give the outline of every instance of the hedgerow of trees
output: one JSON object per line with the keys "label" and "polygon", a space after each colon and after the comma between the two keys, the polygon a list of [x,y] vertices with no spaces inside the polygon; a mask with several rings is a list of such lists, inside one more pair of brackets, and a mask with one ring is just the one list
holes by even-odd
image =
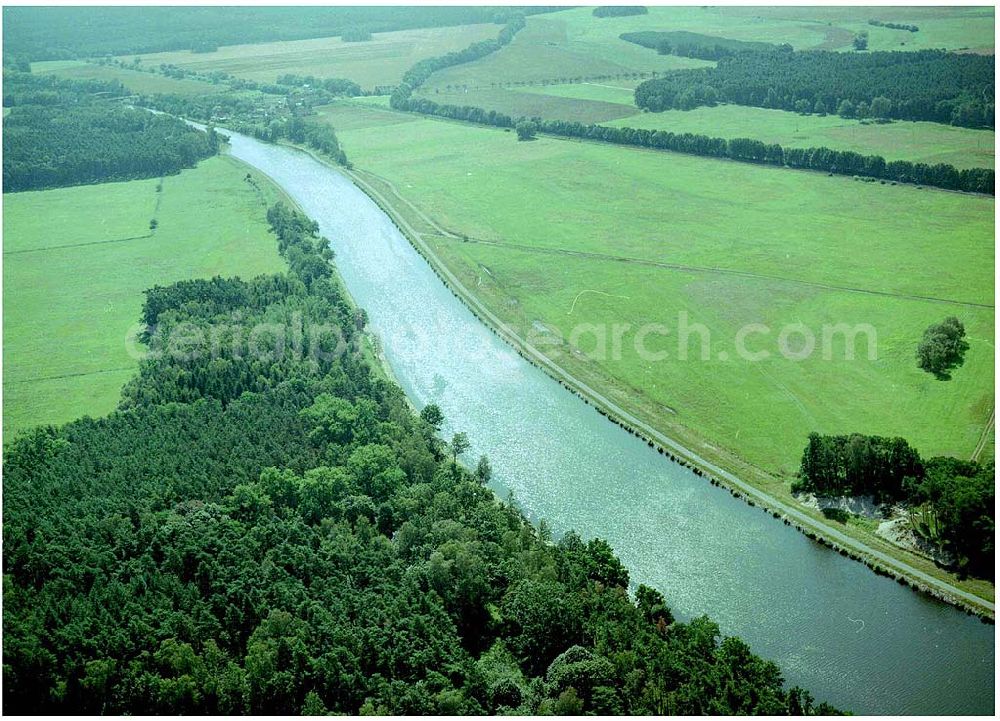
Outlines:
{"label": "hedgerow of trees", "polygon": [[[832,174],[871,178],[885,182],[903,182],[992,195],[994,191],[994,170],[989,168],[957,169],[949,164],[930,165],[905,161],[887,161],[881,156],[824,148],[785,148],[780,145],[747,138],[724,139],[695,134],[583,124],[578,122],[532,118],[538,133],[671,151],[759,164],[820,171]],[[396,98],[393,108],[505,128],[514,128],[521,119],[491,110],[470,106],[441,105],[427,97]]]}
{"label": "hedgerow of trees", "polygon": [[793,52],[779,50],[767,52],[743,52],[720,59],[716,67],[675,71],[643,83],[636,88],[635,101],[639,107],[653,111],[684,109],[719,102],[796,111],[796,104],[803,100],[813,107],[820,103],[829,110],[836,109],[843,100],[871,105],[875,98],[884,98],[890,103],[884,118],[933,121],[967,127],[993,127],[995,108],[994,90],[995,72],[992,57],[933,50],[906,52],[876,52],[861,54],[819,51]]}
{"label": "hedgerow of trees", "polygon": [[600,6],[593,9],[592,15],[599,18],[614,17],[622,17],[648,14],[648,9],[644,6],[628,6],[620,5],[618,6]]}
{"label": "hedgerow of trees", "polygon": [[[375,373],[363,355],[363,318],[331,275],[328,246],[313,221],[279,204],[267,214],[290,272],[247,280],[214,278],[152,289],[142,310],[150,356],[124,391],[120,409],[106,417],[28,431],[10,443],[4,453],[4,711],[9,713],[168,714],[616,714],[831,713],[801,689],[784,689],[780,671],[705,617],[679,623],[660,593],[641,584],[630,598],[628,573],[605,542],[568,533],[557,543],[487,489],[488,460],[473,474],[454,461],[463,444],[446,445],[435,432],[444,418],[435,406],[413,414],[400,389]],[[337,330],[343,352],[312,353],[318,326]],[[268,356],[247,351],[261,326],[275,329]],[[187,341],[182,352],[170,340],[179,331]]]}
{"label": "hedgerow of trees", "polygon": [[919,27],[915,25],[889,22],[885,22],[875,19],[871,19],[867,21],[869,25],[891,29],[905,30],[914,33],[919,32]]}
{"label": "hedgerow of trees", "polygon": [[442,56],[424,59],[420,61],[407,71],[390,96],[390,106],[397,109],[405,109],[414,91],[422,85],[434,72],[449,67],[473,61],[495,52],[512,41],[514,37],[526,24],[524,14],[514,13],[495,39],[477,42],[460,51],[448,53]]}
{"label": "hedgerow of trees", "polygon": [[994,578],[994,495],[995,472],[993,462],[984,464],[943,457],[932,458],[926,461],[903,439],[861,435],[823,435],[811,433],[802,458],[799,477],[792,487],[792,491],[809,491],[825,496],[868,495],[883,503],[904,503],[910,507],[915,530],[953,555],[959,572],[990,578]]}
{"label": "hedgerow of trees", "polygon": [[4,120],[3,145],[3,191],[12,192],[102,182],[154,177],[176,173],[218,152],[218,136],[193,129],[178,119],[116,104],[114,98],[125,94],[121,87],[93,93],[94,84],[63,81],[57,84],[29,75],[5,72],[5,104],[10,102],[11,112]]}
{"label": "hedgerow of trees", "polygon": [[700,59],[716,61],[745,51],[772,51],[776,50],[791,51],[791,45],[777,46],[771,43],[735,40],[685,31],[641,31],[620,34],[620,39],[656,50],[661,54],[669,54]]}

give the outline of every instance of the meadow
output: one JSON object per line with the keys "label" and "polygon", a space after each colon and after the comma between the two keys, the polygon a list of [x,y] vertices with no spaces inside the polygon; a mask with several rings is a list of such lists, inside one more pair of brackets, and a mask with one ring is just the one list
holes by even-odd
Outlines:
{"label": "meadow", "polygon": [[[993,48],[994,39],[994,10],[987,7],[722,7],[650,7],[647,15],[597,19],[592,17],[590,8],[574,8],[544,17],[564,23],[567,36],[572,42],[608,49],[614,47],[620,33],[644,30],[680,30],[714,35],[739,40],[790,44],[796,49],[849,50],[854,34],[861,31],[869,32],[869,48],[873,50],[912,50],[930,48],[961,49]],[[869,19],[919,26],[917,33],[867,25]]]}
{"label": "meadow", "polygon": [[640,112],[634,105],[563,95],[549,94],[548,88],[584,88],[588,85],[557,85],[510,89],[505,88],[449,91],[436,88],[420,94],[438,103],[462,106],[469,105],[499,112],[514,117],[537,117],[559,119],[570,119],[585,123],[602,123],[630,118]]}
{"label": "meadow", "polygon": [[[454,87],[483,90],[520,83],[546,81],[561,78],[609,77],[639,71],[657,71],[706,66],[710,62],[670,55],[664,56],[619,38],[622,33],[646,30],[683,30],[739,40],[791,44],[795,49],[850,50],[855,33],[867,31],[871,50],[912,50],[933,48],[989,50],[993,45],[994,19],[993,8],[886,8],[852,7],[808,8],[775,7],[650,7],[647,15],[594,19],[590,6],[533,16],[510,45],[478,61],[445,69],[431,77],[423,90],[427,93]],[[868,19],[919,25],[918,33],[868,25]]]}
{"label": "meadow", "polygon": [[566,22],[561,19],[565,13],[529,17],[526,25],[509,45],[477,61],[448,68],[434,74],[422,89],[426,94],[456,86],[465,89],[488,89],[503,85],[600,77],[617,77],[639,72],[648,72],[711,66],[711,62],[675,56],[663,56],[617,38],[602,38],[597,42],[575,40],[569,36]]}
{"label": "meadow", "polygon": [[[336,126],[354,164],[379,178],[434,221],[420,223],[438,254],[499,316],[522,330],[566,338],[578,324],[663,323],[669,328],[663,361],[643,361],[626,331],[620,358],[588,358],[596,340],[582,336],[574,348],[556,343],[562,365],[693,448],[736,465],[747,463],[786,478],[796,470],[806,435],[813,430],[830,433],[856,432],[904,436],[924,454],[972,455],[990,413],[993,394],[993,199],[909,187],[872,185],[820,174],[550,138],[521,143],[505,131],[365,109],[345,104],[326,107],[322,117]],[[833,359],[788,360],[778,353],[775,336],[784,325],[802,323],[819,338],[825,324],[869,324],[876,329],[876,357],[869,361],[862,338],[854,361],[845,360],[843,346],[833,346]],[[940,382],[917,369],[913,353],[924,327],[948,315],[959,315],[969,330],[971,351],[951,382]],[[765,362],[740,361],[734,352],[736,332],[751,322],[772,328],[752,348],[772,351]],[[681,312],[710,331],[709,359],[702,362],[697,338],[683,361],[676,336]],[[390,133],[382,122],[395,116]]]}
{"label": "meadow", "polygon": [[734,105],[719,105],[712,107],[701,107],[690,111],[672,110],[656,113],[642,113],[606,122],[611,125],[644,129],[667,130],[676,133],[697,133],[726,138],[749,137],[769,143],[777,143],[785,147],[824,147],[880,155],[889,160],[906,160],[931,164],[948,163],[958,168],[985,167],[994,168],[994,131],[958,127],[928,122],[896,121],[884,124],[866,123],[833,115],[802,115],[785,111]]}
{"label": "meadow", "polygon": [[226,91],[227,87],[189,78],[180,79],[168,77],[158,73],[97,64],[78,60],[67,61],[47,61],[31,63],[32,72],[40,75],[53,74],[59,77],[81,80],[90,79],[121,82],[126,88],[138,94],[148,94],[163,93],[194,96]]}
{"label": "meadow", "polygon": [[476,106],[518,117],[539,117],[634,128],[698,134],[727,138],[751,138],[792,148],[823,147],[880,155],[889,160],[906,160],[931,164],[947,163],[959,168],[994,167],[995,132],[927,122],[895,121],[883,124],[843,118],[836,115],[802,115],[786,111],[734,105],[706,106],[687,111],[672,110],[656,113],[644,112],[635,106],[633,99],[635,80],[616,80],[612,80],[465,91],[436,89],[423,94],[439,103]]}
{"label": "meadow", "polygon": [[[279,198],[279,192],[265,177],[226,157],[215,157],[172,177],[4,195],[4,396],[3,429],[5,437],[36,424],[58,424],[83,415],[102,416],[117,406],[120,388],[134,373],[138,362],[129,355],[127,342],[139,318],[144,290],[154,285],[217,274],[250,276],[283,269],[265,218],[266,206]],[[158,227],[151,233],[150,221],[156,218]],[[245,180],[249,171],[254,183]]]}
{"label": "meadow", "polygon": [[[721,106],[653,114],[640,112],[633,100],[634,87],[651,73],[683,68],[709,66],[711,62],[657,53],[619,38],[622,32],[662,29],[685,30],[741,40],[790,43],[798,49],[849,49],[855,32],[868,31],[872,49],[919,49],[925,47],[984,47],[992,44],[993,12],[991,8],[862,8],[739,8],[653,7],[648,15],[595,19],[586,7],[532,17],[510,45],[477,61],[448,68],[433,75],[417,93],[440,103],[476,106],[514,116],[551,118],[730,138],[748,137],[789,147],[825,147],[931,164],[948,162],[958,168],[993,167],[994,133],[923,122],[866,123],[837,116],[806,116],[775,110],[735,106]],[[918,33],[871,26],[866,22],[876,15],[881,21],[919,24]]]}
{"label": "meadow", "polygon": [[288,73],[329,78],[335,77],[352,79],[366,89],[397,83],[405,71],[420,60],[463,49],[474,42],[495,38],[501,27],[490,23],[452,27],[427,28],[375,34],[372,40],[363,42],[344,42],[338,37],[242,45],[224,46],[213,52],[199,53],[184,51],[149,54],[140,56],[145,65],[173,64],[184,69],[202,72],[222,71],[240,77],[262,82],[273,82],[281,75]]}

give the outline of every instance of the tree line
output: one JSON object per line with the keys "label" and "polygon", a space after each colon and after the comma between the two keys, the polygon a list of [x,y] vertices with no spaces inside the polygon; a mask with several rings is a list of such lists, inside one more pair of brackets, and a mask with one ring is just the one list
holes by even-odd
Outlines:
{"label": "tree line", "polygon": [[[362,26],[369,33],[484,23],[504,24],[511,8],[486,6],[336,7],[208,7],[195,10],[182,7],[14,7],[5,15],[3,33],[4,56],[12,55],[29,61],[71,59],[111,55],[127,55],[182,50],[210,51],[219,46],[349,35]],[[546,13],[564,9],[560,7],[531,6],[517,9],[522,14]]]}
{"label": "tree line", "polygon": [[363,90],[356,82],[342,78],[328,78],[322,79],[310,75],[302,76],[294,74],[285,74],[278,77],[276,83],[281,86],[300,87],[307,86],[311,88],[321,88],[335,96],[342,96],[353,97],[363,95]]}
{"label": "tree line", "polygon": [[444,55],[421,60],[406,72],[390,96],[390,107],[401,108],[409,101],[414,91],[422,85],[434,72],[449,67],[474,61],[495,52],[512,41],[517,32],[524,28],[526,21],[523,14],[515,13],[509,19],[495,40],[487,40],[474,43],[461,51],[451,52]]}
{"label": "tree line", "polygon": [[769,51],[780,50],[788,52],[792,50],[790,45],[777,46],[767,42],[742,41],[685,31],[641,31],[620,34],[620,39],[652,49],[663,55],[671,54],[699,59],[715,61],[746,51]]}
{"label": "tree line", "polygon": [[34,76],[5,72],[5,92],[9,91],[13,106],[4,121],[3,144],[3,192],[24,191],[100,182],[119,181],[175,174],[218,152],[219,143],[216,135],[191,128],[179,119],[114,104],[104,92],[93,94],[94,84],[61,82],[53,95],[48,81],[35,82]]}
{"label": "tree line", "polygon": [[925,461],[904,439],[861,435],[822,435],[811,432],[802,459],[798,479],[792,486],[792,491],[807,491],[826,496],[869,495],[881,503],[904,503],[909,506],[916,531],[953,555],[959,572],[994,579],[994,524],[995,472],[993,462],[984,464],[938,456]]}
{"label": "tree line", "polygon": [[915,25],[889,22],[885,22],[875,19],[871,19],[867,21],[870,26],[883,27],[890,29],[905,30],[912,33],[915,33],[919,31],[919,27]]}
{"label": "tree line", "polygon": [[994,90],[995,72],[991,57],[934,50],[903,52],[843,53],[822,51],[794,52],[777,50],[766,52],[740,52],[735,56],[721,58],[716,67],[674,71],[638,86],[635,95],[636,105],[649,110],[684,109],[719,102],[796,111],[804,102],[811,108],[823,108],[833,113],[844,100],[870,106],[876,98],[885,98],[889,104],[883,118],[932,121],[966,127],[993,127],[995,110]]}
{"label": "tree line", "polygon": [[644,6],[629,6],[620,5],[616,6],[599,6],[594,8],[592,15],[598,18],[635,16],[648,14],[648,9]]}
{"label": "tree line", "polygon": [[283,139],[313,148],[337,163],[346,167],[351,165],[332,125],[291,113],[286,105],[281,112],[270,112],[263,108],[260,99],[237,94],[221,93],[202,96],[185,96],[173,94],[158,94],[139,97],[138,103],[165,113],[206,123],[222,122],[229,130],[251,136],[265,142],[276,143]]}
{"label": "tree line", "polygon": [[[444,417],[434,405],[415,415],[401,391],[364,360],[363,313],[353,306],[330,271],[328,246],[313,221],[280,204],[267,214],[289,272],[268,276],[190,281],[150,290],[142,313],[145,341],[153,353],[125,389],[119,411],[24,432],[4,452],[4,710],[9,713],[168,714],[616,714],[833,713],[800,688],[786,689],[777,666],[757,657],[739,638],[725,638],[707,617],[677,622],[661,593],[641,585],[629,595],[630,576],[607,543],[567,533],[555,542],[547,526],[533,527],[511,503],[501,503],[486,485],[492,471],[484,459],[470,472],[457,460],[467,445],[461,433],[445,443],[439,432]],[[336,327],[350,351],[316,357],[294,353],[295,332],[282,339],[286,352],[269,359],[241,350],[261,325],[306,329],[321,325]],[[214,352],[162,353],[181,329],[189,350],[219,341]]]}
{"label": "tree line", "polygon": [[[986,168],[958,169],[948,163],[931,165],[900,160],[888,161],[879,155],[862,155],[853,151],[824,148],[788,148],[749,138],[723,139],[698,134],[586,124],[570,121],[532,118],[536,132],[559,136],[648,148],[751,163],[825,172],[832,174],[872,178],[885,182],[902,182],[967,192],[994,194],[994,170]],[[520,119],[498,112],[471,106],[444,105],[423,97],[396,100],[396,109],[506,128],[514,128]]]}

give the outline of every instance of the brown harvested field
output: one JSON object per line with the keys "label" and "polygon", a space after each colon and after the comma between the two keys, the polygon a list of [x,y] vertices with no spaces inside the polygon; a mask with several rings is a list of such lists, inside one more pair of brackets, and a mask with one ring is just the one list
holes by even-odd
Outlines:
{"label": "brown harvested field", "polygon": [[343,42],[339,37],[228,46],[209,53],[182,51],[149,54],[141,56],[144,64],[172,64],[182,68],[201,72],[222,71],[238,77],[273,83],[279,75],[290,73],[328,78],[338,77],[351,79],[367,89],[380,85],[396,84],[405,72],[420,60],[463,49],[472,43],[496,37],[501,26],[492,24],[477,24],[462,26],[418,29],[375,34],[370,42]]}

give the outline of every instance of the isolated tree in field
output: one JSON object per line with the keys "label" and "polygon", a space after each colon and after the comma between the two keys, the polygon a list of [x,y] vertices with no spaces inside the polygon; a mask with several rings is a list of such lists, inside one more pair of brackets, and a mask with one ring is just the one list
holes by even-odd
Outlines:
{"label": "isolated tree in field", "polygon": [[517,135],[519,141],[533,140],[537,131],[537,126],[533,121],[527,120],[521,120],[516,124],[515,128]]}
{"label": "isolated tree in field", "polygon": [[866,50],[868,46],[868,35],[867,31],[862,31],[855,35],[852,42],[854,49],[858,51]]}
{"label": "isolated tree in field", "polygon": [[965,339],[966,332],[963,324],[955,317],[949,317],[940,323],[929,326],[925,331],[917,350],[918,365],[922,369],[934,375],[940,380],[950,380],[950,371],[963,364],[965,353],[969,347]]}

